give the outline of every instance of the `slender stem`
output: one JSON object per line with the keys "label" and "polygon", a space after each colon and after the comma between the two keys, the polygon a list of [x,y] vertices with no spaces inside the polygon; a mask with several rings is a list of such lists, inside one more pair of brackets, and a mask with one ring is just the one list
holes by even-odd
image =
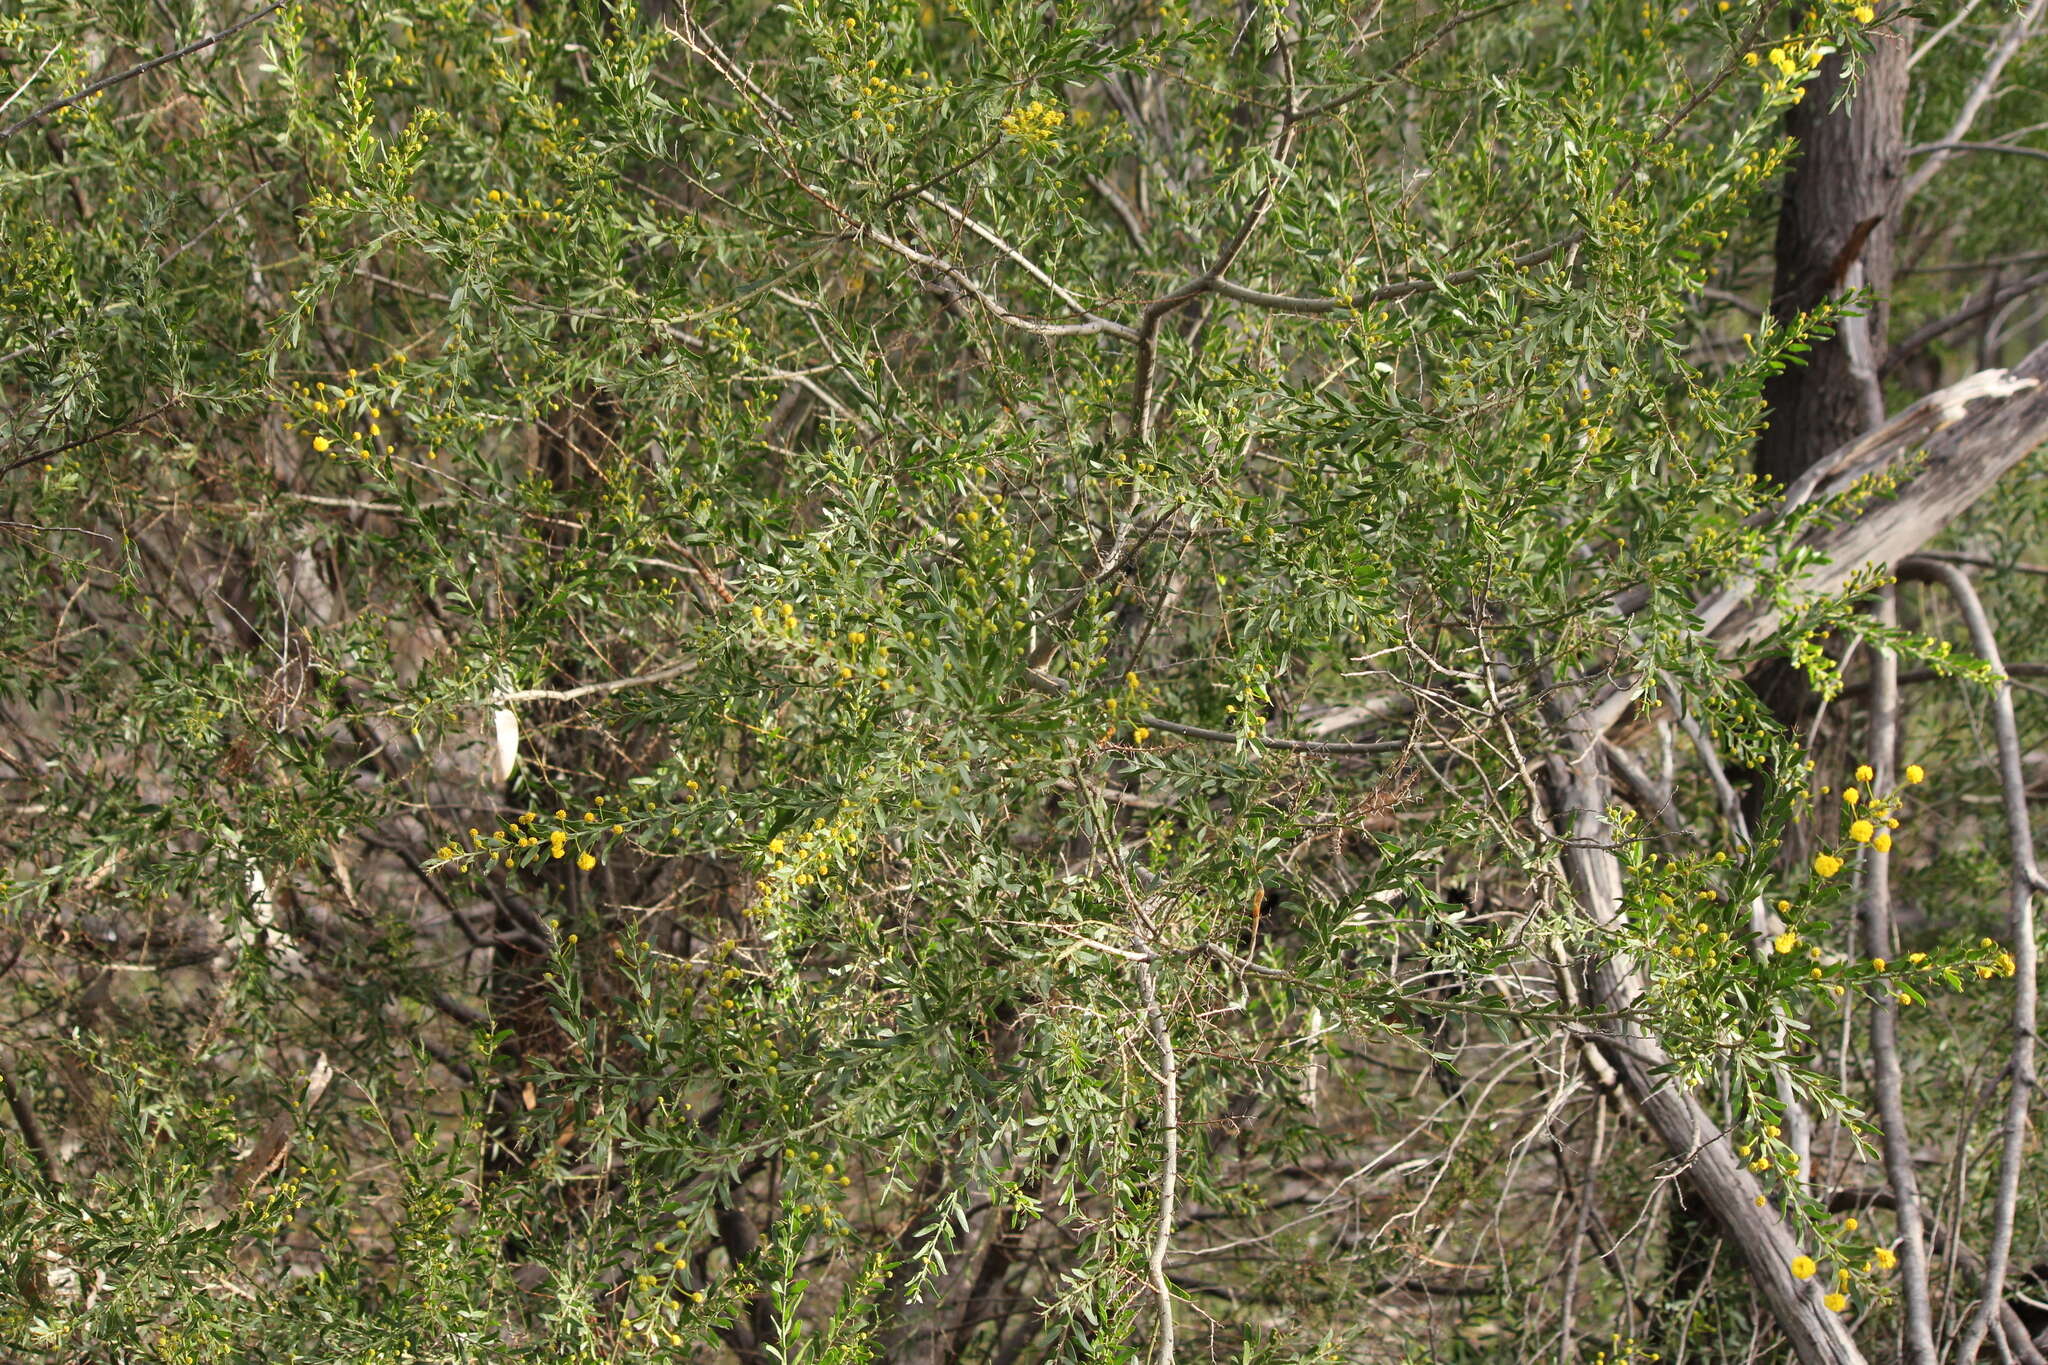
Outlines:
{"label": "slender stem", "polygon": [[1178,1170],[1178,1133],[1179,1121],[1177,1061],[1169,1029],[1158,1001],[1156,985],[1150,961],[1138,961],[1135,970],[1152,1035],[1161,1059],[1163,1148],[1159,1184],[1159,1219],[1148,1261],[1148,1275],[1160,1307],[1156,1365],[1173,1365],[1175,1354],[1175,1321],[1172,1291],[1165,1271],[1176,1214]]}
{"label": "slender stem", "polygon": [[[1903,1086],[1897,1034],[1898,1002],[1886,991],[1874,1001],[1870,1023],[1872,1072],[1887,1175],[1893,1191],[1900,1242],[1901,1291],[1904,1307],[1903,1341],[1900,1359],[1907,1365],[1936,1365],[1922,1209],[1903,1104]],[[1870,756],[1873,791],[1888,791],[1895,785],[1899,698],[1896,653],[1880,645],[1874,653],[1870,727]],[[1866,952],[1875,959],[1893,955],[1888,851],[1872,848],[1866,864],[1864,918]],[[1896,622],[1895,589],[1888,587],[1879,593],[1871,616],[1879,625],[1890,626]]]}
{"label": "slender stem", "polygon": [[1941,583],[1953,597],[1965,618],[1976,654],[2002,676],[1992,697],[1992,715],[2012,858],[2007,932],[2015,977],[2008,1098],[2001,1125],[2001,1153],[1994,1194],[1992,1237],[1985,1257],[1982,1296],[1960,1334],[1950,1359],[1964,1363],[1974,1360],[1998,1305],[2003,1301],[2021,1177],[2025,1133],[2035,1085],[2037,973],[2032,893],[2040,878],[2035,859],[2010,681],[2005,680],[1997,639],[1985,610],[1969,579],[1955,565],[1924,559],[1905,559],[1896,566],[1899,578]]}

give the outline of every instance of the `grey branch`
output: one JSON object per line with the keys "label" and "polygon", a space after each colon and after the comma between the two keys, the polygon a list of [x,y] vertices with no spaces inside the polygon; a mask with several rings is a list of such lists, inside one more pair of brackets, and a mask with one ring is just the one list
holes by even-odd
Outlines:
{"label": "grey branch", "polygon": [[[2001,681],[1993,694],[1993,719],[2011,858],[2007,935],[2015,964],[2009,1092],[2002,1124],[2001,1156],[1994,1197],[1992,1239],[1986,1255],[1981,1298],[1960,1336],[1952,1359],[1973,1361],[2004,1295],[2024,1154],[2025,1135],[2034,1087],[2037,998],[2035,929],[2031,895],[2041,879],[2036,863],[2010,682]],[[2003,674],[1998,643],[1988,616],[1967,576],[1953,564],[1908,558],[1897,565],[1900,578],[1939,583],[1948,590],[1965,618],[1976,654]]]}

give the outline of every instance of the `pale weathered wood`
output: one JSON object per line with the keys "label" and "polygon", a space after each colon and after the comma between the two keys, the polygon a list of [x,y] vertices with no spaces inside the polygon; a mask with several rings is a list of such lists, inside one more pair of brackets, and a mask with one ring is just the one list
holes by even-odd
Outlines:
{"label": "pale weathered wood", "polygon": [[[1865,568],[1886,568],[1921,548],[2048,436],[2048,349],[2043,346],[2010,371],[1987,371],[1923,399],[1878,429],[1813,465],[1789,490],[1781,515],[1810,501],[1831,499],[1873,474],[1899,473],[1899,485],[1852,516],[1810,531],[1798,544],[1820,557],[1797,578],[1795,596],[1837,592]],[[1586,996],[1612,1019],[1595,1034],[1598,1046],[1642,1114],[1736,1249],[1798,1358],[1807,1365],[1851,1365],[1864,1359],[1842,1317],[1826,1309],[1818,1279],[1797,1280],[1789,1268],[1801,1249],[1776,1209],[1758,1201],[1763,1191],[1696,1097],[1664,1072],[1669,1055],[1632,1014],[1645,986],[1635,964],[1619,955],[1588,958],[1577,965]],[[1596,929],[1618,928],[1622,915],[1622,875],[1606,814],[1611,795],[1602,738],[1633,700],[1630,688],[1614,686],[1592,701],[1565,689],[1552,695],[1558,752],[1548,762],[1549,825],[1566,839],[1562,861],[1578,904]],[[1700,604],[1701,630],[1730,657],[1768,638],[1780,619],[1752,582],[1732,585]]]}
{"label": "pale weathered wood", "polygon": [[[1660,1041],[1639,1023],[1633,1010],[1645,990],[1641,973],[1625,955],[1588,957],[1578,968],[1586,998],[1604,1021],[1592,1030],[1596,1045],[1693,1190],[1744,1259],[1750,1275],[1804,1365],[1859,1365],[1864,1360],[1842,1316],[1825,1308],[1820,1280],[1795,1278],[1790,1267],[1801,1250],[1778,1210],[1761,1200],[1764,1190],[1694,1094],[1663,1071],[1670,1060]],[[1610,796],[1602,746],[1589,709],[1572,710],[1571,698],[1559,694],[1553,717],[1565,746],[1547,765],[1551,824],[1566,840],[1563,862],[1579,906],[1597,928],[1615,930],[1622,922],[1622,875],[1606,813]]]}

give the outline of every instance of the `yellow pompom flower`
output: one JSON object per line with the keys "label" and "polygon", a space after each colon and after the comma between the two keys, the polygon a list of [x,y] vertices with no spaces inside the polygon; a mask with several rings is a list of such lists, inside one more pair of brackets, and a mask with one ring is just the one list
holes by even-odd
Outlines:
{"label": "yellow pompom flower", "polygon": [[1854,775],[1859,782],[1869,783],[1874,780],[1874,770],[1870,765],[1864,764],[1857,767]]}
{"label": "yellow pompom flower", "polygon": [[1853,821],[1848,830],[1849,837],[1857,843],[1869,843],[1872,839],[1875,830],[1871,822],[1864,819],[1858,819]]}
{"label": "yellow pompom flower", "polygon": [[1894,1269],[1897,1263],[1897,1256],[1890,1248],[1881,1246],[1875,1249],[1875,1258],[1878,1266],[1885,1270]]}
{"label": "yellow pompom flower", "polygon": [[1809,1279],[1816,1273],[1817,1265],[1813,1259],[1803,1254],[1793,1258],[1790,1264],[1790,1271],[1795,1278],[1803,1281]]}
{"label": "yellow pompom flower", "polygon": [[579,870],[588,871],[594,868],[597,862],[596,858],[589,851],[580,854],[576,860]]}
{"label": "yellow pompom flower", "polygon": [[1788,930],[1776,936],[1773,941],[1775,952],[1781,955],[1790,954],[1798,946],[1799,938],[1796,932]]}
{"label": "yellow pompom flower", "polygon": [[1823,878],[1830,878],[1836,875],[1844,865],[1842,859],[1831,854],[1823,853],[1816,856],[1813,863],[1813,868],[1816,873]]}
{"label": "yellow pompom flower", "polygon": [[1893,841],[1889,833],[1878,833],[1872,841],[1872,846],[1880,853],[1888,853],[1891,849]]}
{"label": "yellow pompom flower", "polygon": [[1917,785],[1925,780],[1925,771],[1919,764],[1908,764],[1904,773],[1906,783]]}
{"label": "yellow pompom flower", "polygon": [[1845,1311],[1848,1305],[1848,1298],[1840,1292],[1832,1292],[1824,1296],[1824,1305],[1830,1311],[1839,1313]]}
{"label": "yellow pompom flower", "polygon": [[316,436],[312,442],[313,449],[319,453],[326,453],[331,447],[331,441],[324,436]]}
{"label": "yellow pompom flower", "polygon": [[1852,807],[1856,806],[1860,799],[1860,794],[1857,788],[1853,787],[1843,789],[1842,796],[1843,802]]}

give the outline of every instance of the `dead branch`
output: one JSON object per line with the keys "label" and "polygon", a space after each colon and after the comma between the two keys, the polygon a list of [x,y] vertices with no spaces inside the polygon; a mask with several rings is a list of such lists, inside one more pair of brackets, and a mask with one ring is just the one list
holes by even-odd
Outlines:
{"label": "dead branch", "polygon": [[[1959,1338],[1953,1359],[1973,1361],[2003,1297],[2016,1212],[2028,1116],[2036,1083],[2034,1062],[2037,1000],[2035,930],[2031,896],[2042,880],[2036,864],[2010,682],[2001,678],[1993,693],[1992,711],[2012,863],[2007,931],[2015,978],[2008,1100],[2001,1126],[2001,1155],[1993,1209],[1992,1241],[1986,1255],[1981,1298]],[[1987,613],[1969,580],[1958,567],[1937,561],[1906,559],[1897,565],[1900,579],[1939,583],[1948,590],[1965,617],[1976,653],[2002,675],[1998,643]]]}

